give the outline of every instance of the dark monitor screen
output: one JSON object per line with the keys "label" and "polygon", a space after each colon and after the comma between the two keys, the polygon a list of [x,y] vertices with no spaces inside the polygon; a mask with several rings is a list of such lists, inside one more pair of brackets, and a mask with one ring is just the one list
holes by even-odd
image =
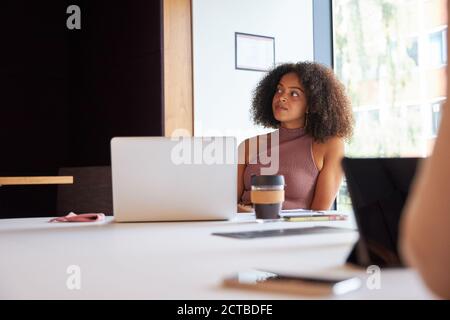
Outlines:
{"label": "dark monitor screen", "polygon": [[362,266],[377,265],[381,267],[398,267],[403,266],[398,250],[399,223],[403,208],[419,162],[419,158],[380,158],[374,159],[362,158],[358,159],[352,158],[344,158],[343,167],[346,177],[348,190],[350,195],[360,238],[349,258],[348,262]]}

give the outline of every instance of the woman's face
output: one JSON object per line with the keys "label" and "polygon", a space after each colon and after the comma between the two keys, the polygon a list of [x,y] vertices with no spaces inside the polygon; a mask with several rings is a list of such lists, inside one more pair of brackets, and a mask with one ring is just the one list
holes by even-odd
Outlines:
{"label": "woman's face", "polygon": [[304,88],[298,77],[295,73],[286,73],[281,79],[277,87],[277,89],[273,98],[272,107],[274,116],[277,121],[281,122],[281,126],[289,129],[300,128],[304,127],[305,123],[305,115],[307,111],[307,101]]}

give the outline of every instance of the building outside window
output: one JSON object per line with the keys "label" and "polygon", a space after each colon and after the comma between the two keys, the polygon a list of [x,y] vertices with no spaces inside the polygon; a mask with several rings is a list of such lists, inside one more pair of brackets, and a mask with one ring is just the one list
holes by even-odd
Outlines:
{"label": "building outside window", "polygon": [[[446,95],[447,31],[447,1],[443,0],[333,0],[333,33],[334,67],[337,75],[346,87],[352,102],[355,118],[355,129],[354,136],[346,146],[346,155],[354,157],[391,157],[428,156],[439,126],[442,102]],[[344,183],[338,197],[338,210],[350,210],[348,194]]]}

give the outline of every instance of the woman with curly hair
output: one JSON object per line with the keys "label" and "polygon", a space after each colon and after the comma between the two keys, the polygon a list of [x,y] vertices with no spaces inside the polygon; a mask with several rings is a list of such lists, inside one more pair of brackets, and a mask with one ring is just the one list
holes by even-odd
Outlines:
{"label": "woman with curly hair", "polygon": [[[240,162],[238,166],[238,210],[242,212],[250,211],[251,175],[261,175],[261,169],[268,166],[260,160],[262,152],[267,155],[278,151],[278,174],[285,176],[285,201],[282,209],[298,209],[329,210],[337,194],[342,179],[341,160],[344,154],[344,140],[352,136],[353,121],[351,107],[343,86],[335,76],[332,70],[320,64],[311,62],[300,62],[295,64],[283,64],[270,71],[260,82],[255,90],[251,109],[254,122],[267,128],[277,129],[278,141],[271,141],[272,134],[256,137],[258,148],[254,155],[250,146],[251,139],[247,139],[239,146]],[[267,150],[260,150],[262,137],[267,141]]]}

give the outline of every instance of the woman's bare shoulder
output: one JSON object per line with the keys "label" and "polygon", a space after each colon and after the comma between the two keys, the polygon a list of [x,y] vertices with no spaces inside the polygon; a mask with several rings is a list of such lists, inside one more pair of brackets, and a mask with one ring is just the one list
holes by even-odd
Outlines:
{"label": "woman's bare shoulder", "polygon": [[320,171],[321,171],[325,162],[334,161],[339,161],[344,156],[345,152],[345,146],[344,139],[339,137],[332,137],[323,142],[313,142],[313,153],[316,164]]}
{"label": "woman's bare shoulder", "polygon": [[345,145],[344,139],[340,137],[330,137],[325,143],[325,144],[327,147],[327,149],[343,149]]}

